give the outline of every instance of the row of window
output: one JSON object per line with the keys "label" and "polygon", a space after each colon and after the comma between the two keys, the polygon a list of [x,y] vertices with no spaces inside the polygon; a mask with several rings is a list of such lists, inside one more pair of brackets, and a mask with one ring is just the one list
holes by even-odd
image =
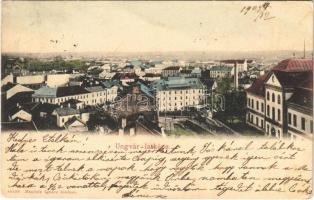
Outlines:
{"label": "row of window", "polygon": [[[82,100],[88,99],[88,95],[81,95],[77,96],[68,97],[54,98],[33,98],[33,101],[35,102],[39,102],[56,103],[61,103],[71,99],[75,99]],[[102,99],[103,98],[100,98],[100,102]],[[94,95],[91,96],[94,97]],[[94,100],[91,101],[94,102]],[[98,97],[98,94],[97,95]],[[96,103],[96,100],[95,101]]]}
{"label": "row of window", "polygon": [[255,124],[254,121],[254,116],[249,114],[249,118],[248,118],[250,123],[257,125],[257,126],[262,128],[263,130],[264,126],[264,121],[262,118],[259,125],[259,118],[257,117],[255,117]]}
{"label": "row of window", "polygon": [[[272,107],[272,113],[271,118],[274,120],[276,120],[276,113],[275,115],[276,112],[274,107]],[[281,119],[281,109],[277,109],[277,120],[280,121]],[[267,105],[266,114],[269,118],[270,116],[270,107],[271,106]]]}
{"label": "row of window", "polygon": [[[173,93],[176,94],[183,94],[183,93],[182,89],[179,93],[179,91],[174,91]],[[193,88],[192,93],[194,93],[198,91],[200,93],[202,93],[202,90],[201,89],[197,90],[194,90]],[[189,90],[186,90],[185,92],[186,94],[189,93]],[[172,94],[172,92],[172,91],[167,92],[170,94]],[[163,94],[166,94],[166,91],[164,91]]]}
{"label": "row of window", "polygon": [[[182,95],[179,99],[179,97],[171,97],[173,98],[169,97],[168,99],[171,100],[171,99],[176,100],[183,100],[183,99]],[[191,96],[190,99],[200,99],[203,97],[201,96],[197,96],[199,97],[193,96],[192,98]],[[189,98],[188,96],[187,95],[185,99],[189,99]],[[166,99],[164,96],[163,100],[165,101]],[[159,101],[159,98],[158,99]]]}
{"label": "row of window", "polygon": [[[172,106],[177,106],[178,105],[183,106],[183,104],[181,101],[180,103],[176,103],[172,104],[170,103],[167,105]],[[190,103],[187,103],[186,101],[185,106],[190,105],[196,105],[199,103],[194,101]],[[162,103],[163,107],[167,106],[164,104],[163,104]]]}
{"label": "row of window", "polygon": [[[288,114],[288,123],[289,125],[293,125],[295,127],[299,126],[298,125],[297,115],[289,113]],[[306,129],[306,119],[303,117],[301,117],[301,128],[304,132]],[[310,120],[310,133],[313,133],[313,120]]]}
{"label": "row of window", "polygon": [[[281,104],[281,98],[279,94],[277,96],[277,103],[280,104]],[[274,102],[276,101],[275,96],[275,95],[273,92],[271,96],[273,97],[271,98],[273,103]],[[270,94],[268,90],[267,92],[266,97],[269,102],[270,100]]]}
{"label": "row of window", "polygon": [[[252,107],[250,108],[255,109],[255,105],[256,105],[256,109],[256,110],[260,111],[259,110],[262,112],[264,112],[264,103],[259,103],[258,99],[257,101],[256,99],[256,104],[255,104],[254,105],[254,100],[249,98],[248,97],[247,102],[248,107]],[[261,106],[261,111],[260,108],[260,104]]]}

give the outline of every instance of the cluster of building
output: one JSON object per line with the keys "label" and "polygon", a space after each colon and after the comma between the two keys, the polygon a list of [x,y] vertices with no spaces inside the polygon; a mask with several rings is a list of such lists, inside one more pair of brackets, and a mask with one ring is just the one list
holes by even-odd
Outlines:
{"label": "cluster of building", "polygon": [[[49,86],[46,81],[39,80],[38,82],[32,80],[26,84],[15,82],[2,83],[2,105],[4,109],[2,109],[2,117],[3,127],[17,126],[21,124],[29,124],[33,130],[34,129],[41,128],[42,125],[52,123],[48,128],[63,128],[87,131],[87,124],[90,118],[91,111],[87,109],[92,106],[104,104],[114,101],[118,94],[119,83],[108,80],[96,80],[92,78],[85,77],[80,80],[71,80],[69,77],[65,85],[64,82],[60,82],[62,86]],[[63,78],[63,74],[59,75]]]}
{"label": "cluster of building", "polygon": [[[217,81],[222,78],[232,78],[234,87],[239,89],[239,85],[246,89],[247,97],[247,108],[246,123],[251,126],[264,132],[268,135],[280,138],[286,136],[294,138],[312,138],[313,129],[312,104],[312,84],[313,80],[312,71],[313,61],[304,59],[289,59],[281,62],[269,71],[262,69],[255,60],[243,59],[239,60],[224,60],[205,62],[186,62],[174,60],[168,61],[128,60],[96,62],[88,63],[87,72],[83,72],[69,74],[48,72],[39,74],[9,74],[2,79],[2,111],[2,129],[20,126],[24,129],[27,123],[36,129],[47,128],[65,129],[76,131],[87,131],[93,126],[102,126],[100,122],[96,120],[94,115],[99,111],[105,114],[111,114],[108,110],[109,106],[114,109],[121,108],[114,115],[133,118],[138,122],[138,115],[150,113],[151,119],[141,120],[141,129],[148,129],[142,124],[159,127],[154,121],[162,113],[174,113],[194,107],[201,108],[205,107],[207,96],[217,88]],[[124,126],[135,130],[132,123]],[[110,121],[107,128],[116,122]],[[138,109],[138,102],[143,102]],[[106,117],[103,121],[109,121]]]}
{"label": "cluster of building", "polygon": [[313,77],[313,60],[307,59],[288,59],[282,61],[276,66],[272,68],[269,72],[260,77],[246,90],[247,94],[247,113],[246,120],[248,124],[263,131],[267,135],[279,138],[286,137],[290,137],[294,139],[312,139],[313,131]]}

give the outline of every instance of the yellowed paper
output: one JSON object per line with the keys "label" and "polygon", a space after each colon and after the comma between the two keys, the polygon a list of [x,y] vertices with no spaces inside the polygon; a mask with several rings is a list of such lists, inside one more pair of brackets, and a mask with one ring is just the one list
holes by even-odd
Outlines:
{"label": "yellowed paper", "polygon": [[185,199],[189,198],[306,199],[312,197],[313,121],[313,2],[301,1],[120,1],[2,1],[1,8],[1,158],[1,193],[4,197],[75,198],[124,198]]}
{"label": "yellowed paper", "polygon": [[124,198],[128,197],[167,198],[276,198],[310,198],[312,191],[312,174],[311,143],[307,143],[287,140],[257,139],[244,140],[240,139],[221,140],[215,139],[169,139],[138,137],[121,138],[98,135],[87,135],[51,132],[38,134],[32,133],[8,133],[2,134],[2,154],[3,162],[2,193],[9,197],[93,197]]}

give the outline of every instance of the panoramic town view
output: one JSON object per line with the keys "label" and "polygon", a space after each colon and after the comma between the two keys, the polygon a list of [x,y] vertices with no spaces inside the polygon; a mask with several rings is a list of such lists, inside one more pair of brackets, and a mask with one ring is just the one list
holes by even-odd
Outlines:
{"label": "panoramic town view", "polygon": [[[248,136],[285,138],[311,140],[313,132],[313,53],[308,48],[313,42],[300,37],[291,39],[298,41],[298,46],[285,50],[286,45],[277,49],[264,50],[268,48],[239,51],[230,49],[223,38],[215,37],[210,41],[206,38],[208,22],[196,18],[197,23],[193,23],[194,32],[191,37],[191,47],[184,50],[170,48],[165,50],[150,48],[141,43],[135,47],[133,42],[122,44],[118,43],[107,48],[108,54],[97,47],[97,42],[90,46],[92,52],[85,48],[80,49],[82,41],[66,38],[71,30],[60,26],[56,37],[42,36],[40,45],[28,46],[35,49],[27,52],[28,45],[6,40],[7,51],[1,53],[1,95],[2,100],[1,127],[2,131],[20,130],[37,131],[66,130],[70,132],[116,135],[147,135],[167,137],[195,136],[218,137]],[[129,35],[122,33],[116,38],[109,40],[138,40],[131,30]],[[39,38],[20,33],[16,33],[21,41],[28,36],[33,38],[24,41],[29,42]],[[18,25],[8,25],[8,32],[18,29]],[[260,17],[258,22],[251,22],[262,24],[269,19]],[[144,29],[145,25],[132,21],[136,26]],[[87,40],[95,37],[84,31]],[[36,24],[35,35],[42,33],[36,31],[41,25]],[[214,30],[218,35],[229,34],[220,31]],[[285,45],[287,41],[278,41],[278,45]],[[158,43],[165,41],[155,36]],[[154,38],[145,41],[154,44]],[[205,42],[210,51],[202,47]],[[13,48],[19,44],[22,48]],[[7,21],[14,22],[13,17]],[[240,10],[237,16],[242,17]],[[102,44],[102,38],[97,41]],[[265,42],[265,47],[271,45]],[[156,35],[160,30],[156,28]],[[74,30],[79,28],[73,25]]]}

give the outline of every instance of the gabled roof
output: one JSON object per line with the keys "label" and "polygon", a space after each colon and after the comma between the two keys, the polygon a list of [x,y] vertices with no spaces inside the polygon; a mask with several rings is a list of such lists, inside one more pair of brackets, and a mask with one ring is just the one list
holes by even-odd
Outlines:
{"label": "gabled roof", "polygon": [[274,75],[275,74],[281,85],[282,86],[288,88],[292,88],[297,87],[308,77],[311,72],[287,72],[277,71],[273,71]]}
{"label": "gabled roof", "polygon": [[275,71],[290,72],[296,72],[309,71],[313,70],[313,60],[309,59],[287,59],[282,61],[281,62],[271,70]]}
{"label": "gabled roof", "polygon": [[18,112],[22,110],[24,110],[26,112],[31,113],[31,111],[35,109],[39,104],[40,103],[30,102],[29,103],[19,104],[13,107],[12,109],[8,110],[9,115],[13,115]]}
{"label": "gabled roof", "polygon": [[202,83],[208,87],[206,88],[210,88],[210,90],[213,86],[215,82],[215,80],[213,79],[204,79],[203,78]]}
{"label": "gabled roof", "polygon": [[79,123],[83,125],[81,126],[86,126],[86,124],[76,117],[72,117],[72,118],[68,120],[65,124],[66,128],[67,127],[71,126],[74,122],[79,122]]}
{"label": "gabled roof", "polygon": [[272,72],[269,72],[265,74],[256,79],[248,89],[246,89],[246,92],[259,96],[264,96],[265,90],[264,84],[266,80],[270,77],[271,73]]}
{"label": "gabled roof", "polygon": [[[277,66],[272,69],[272,71],[258,78],[246,91],[253,94],[260,96],[264,96],[264,89],[265,91],[264,85],[271,75],[274,74],[282,86],[286,88],[296,88],[296,95],[302,95],[299,92],[300,88],[306,89],[312,91],[313,85],[313,76],[312,72],[313,68],[313,61],[306,59],[288,59],[280,62]],[[300,102],[297,97],[293,97],[291,101]]]}
{"label": "gabled roof", "polygon": [[2,92],[5,92],[16,86],[17,84],[9,82],[10,83],[6,83],[8,84],[2,86],[1,89]]}
{"label": "gabled roof", "polygon": [[48,114],[51,114],[57,107],[58,109],[58,105],[45,103],[39,103],[39,105],[34,108],[33,111],[36,112],[44,112]]}

